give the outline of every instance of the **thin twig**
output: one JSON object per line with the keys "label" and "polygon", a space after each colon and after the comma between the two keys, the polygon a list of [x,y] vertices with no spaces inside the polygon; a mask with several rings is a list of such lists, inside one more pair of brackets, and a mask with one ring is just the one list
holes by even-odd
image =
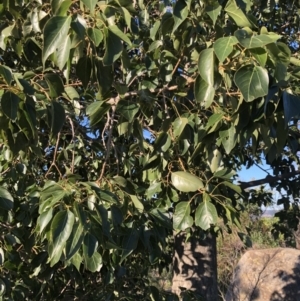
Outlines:
{"label": "thin twig", "polygon": [[57,139],[54,152],[53,159],[53,160],[50,167],[49,168],[46,174],[45,173],[45,177],[47,177],[49,173],[53,166],[56,167],[57,170],[61,178],[63,177],[58,167],[55,162],[56,162],[57,152],[60,139],[60,131],[57,136]]}
{"label": "thin twig", "polygon": [[112,113],[111,113],[109,126],[108,139],[106,147],[106,155],[105,160],[103,163],[100,175],[97,181],[98,183],[99,185],[104,175],[105,170],[108,160],[109,160],[110,152],[112,144],[112,136],[114,117],[116,109],[116,105],[113,105],[112,108]]}
{"label": "thin twig", "polygon": [[71,126],[72,136],[72,141],[71,139],[72,147],[72,156],[71,171],[72,175],[74,173],[74,169],[75,155],[74,146],[75,148],[75,136],[74,125],[72,120],[69,116],[67,117],[69,121]]}

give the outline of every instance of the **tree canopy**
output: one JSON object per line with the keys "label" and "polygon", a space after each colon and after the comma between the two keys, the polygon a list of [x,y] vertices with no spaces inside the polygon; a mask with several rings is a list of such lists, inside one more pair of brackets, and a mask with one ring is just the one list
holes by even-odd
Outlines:
{"label": "tree canopy", "polygon": [[[298,7],[283,1],[218,0],[136,1],[54,0],[50,1],[6,0],[0,5],[0,231],[0,294],[4,300],[77,300],[134,300],[141,296],[146,300],[171,300],[171,294],[160,296],[158,291],[148,283],[147,274],[150,266],[168,267],[172,259],[172,231],[183,231],[189,235],[217,233],[220,218],[228,227],[239,224],[239,212],[244,190],[233,182],[241,165],[259,163],[263,155],[274,170],[275,176],[291,170],[298,164],[300,99],[299,95],[300,61],[297,56],[299,19]],[[278,184],[297,200],[299,194],[297,182],[282,181]],[[289,209],[289,197],[281,199]]]}

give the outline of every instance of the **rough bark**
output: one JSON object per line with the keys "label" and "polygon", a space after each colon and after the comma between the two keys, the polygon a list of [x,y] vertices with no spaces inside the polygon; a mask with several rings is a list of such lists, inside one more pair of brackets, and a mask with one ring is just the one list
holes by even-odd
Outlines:
{"label": "rough bark", "polygon": [[181,288],[193,291],[194,293],[203,297],[203,300],[210,301],[214,301],[218,300],[217,273],[217,263],[216,240],[216,235],[209,234],[205,239],[202,239],[191,237],[188,242],[185,242],[186,237],[185,233],[180,233],[174,236],[174,249],[175,251],[173,259],[173,276],[172,291],[178,295],[182,292]]}

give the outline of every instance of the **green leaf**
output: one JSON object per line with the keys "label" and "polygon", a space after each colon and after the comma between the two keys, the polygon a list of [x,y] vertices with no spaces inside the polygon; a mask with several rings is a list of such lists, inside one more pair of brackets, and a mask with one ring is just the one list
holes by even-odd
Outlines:
{"label": "green leaf", "polygon": [[189,12],[189,8],[185,0],[177,0],[175,3],[175,5],[173,11],[174,24],[172,33],[174,33],[179,26],[185,21],[187,17]]}
{"label": "green leaf", "polygon": [[[49,256],[51,260],[55,257],[57,263],[59,259],[57,255],[57,254],[61,254],[62,251],[65,246],[65,244],[71,234],[74,222],[74,215],[71,211],[67,210],[65,210],[57,213],[53,219],[50,229]],[[52,266],[56,263],[51,261]]]}
{"label": "green leaf", "polygon": [[251,30],[246,30],[240,29],[235,32],[235,36],[241,45],[246,48],[249,49],[262,47],[268,44],[275,42],[282,37],[279,35],[268,35],[264,34],[258,35],[254,35]]}
{"label": "green leaf", "polygon": [[17,116],[18,109],[20,100],[18,96],[12,92],[8,91],[3,94],[1,100],[1,107],[4,114],[8,117],[13,120],[16,120]]}
{"label": "green leaf", "polygon": [[105,51],[103,59],[103,64],[107,66],[111,65],[121,56],[123,49],[123,45],[121,40],[120,37],[110,30],[108,30],[105,36]]}
{"label": "green leaf", "polygon": [[196,79],[194,86],[194,93],[196,101],[206,108],[210,107],[214,99],[215,94],[215,90],[213,86],[211,86],[204,81],[199,75]]}
{"label": "green leaf", "polygon": [[228,187],[236,192],[240,194],[242,193],[242,190],[240,186],[238,185],[236,185],[230,182],[226,181],[225,181],[223,182],[222,183],[222,184]]}
{"label": "green leaf", "polygon": [[216,171],[220,166],[220,164],[222,160],[222,154],[219,149],[215,148],[217,149],[215,149],[209,153],[207,163],[209,166],[212,173],[215,173]]}
{"label": "green leaf", "polygon": [[272,59],[277,63],[280,62],[287,66],[290,62],[291,55],[291,51],[287,45],[281,42],[276,42],[278,43],[273,43],[266,45],[267,50]]}
{"label": "green leaf", "polygon": [[56,15],[61,16],[65,16],[67,13],[72,3],[72,1],[70,0],[65,0],[63,1],[57,0],[62,3],[60,4],[58,9],[56,9],[55,14]]}
{"label": "green leaf", "polygon": [[164,132],[162,132],[155,141],[154,145],[154,149],[160,152],[166,152],[169,148],[171,144],[171,138],[168,133]]}
{"label": "green leaf", "polygon": [[175,210],[173,217],[173,228],[176,230],[180,230],[184,231],[185,230],[193,225],[193,219],[190,215],[190,203],[188,202],[181,202],[176,205]]}
{"label": "green leaf", "polygon": [[83,245],[83,250],[85,258],[90,257],[92,257],[96,251],[98,246],[98,242],[95,236],[87,232],[84,238]]}
{"label": "green leaf", "polygon": [[51,131],[53,136],[57,135],[61,130],[64,124],[66,118],[65,111],[61,104],[55,101],[52,101],[51,104],[52,111],[51,109],[52,118]]}
{"label": "green leaf", "polygon": [[219,132],[219,135],[221,139],[222,144],[225,150],[226,154],[230,154],[231,151],[234,147],[236,143],[236,130],[233,124],[231,124],[231,125],[227,130],[223,130]]}
{"label": "green leaf", "polygon": [[300,97],[295,95],[290,94],[285,91],[283,91],[282,98],[283,99],[284,113],[285,126],[287,126],[292,119],[295,118],[299,118],[300,116]]}
{"label": "green leaf", "polygon": [[51,220],[53,216],[53,208],[48,208],[50,209],[46,211],[41,214],[38,219],[39,228],[39,232],[42,233],[45,228],[49,223]]}
{"label": "green leaf", "polygon": [[252,25],[251,23],[248,19],[244,13],[237,5],[235,0],[229,0],[226,5],[225,10],[228,14],[235,22],[239,27],[250,27],[251,29]]}
{"label": "green leaf", "polygon": [[80,248],[82,244],[84,238],[83,231],[84,228],[83,228],[82,224],[77,222],[78,223],[75,223],[70,236],[66,244],[66,259],[68,260],[72,258],[77,252]]}
{"label": "green leaf", "polygon": [[208,5],[205,7],[205,11],[211,19],[213,21],[213,25],[215,25],[217,19],[222,9],[222,6],[218,4],[214,5]]}
{"label": "green leaf", "polygon": [[96,28],[92,28],[90,26],[87,30],[87,34],[89,38],[93,41],[96,47],[98,47],[102,40],[103,40],[103,36],[102,31]]}
{"label": "green leaf", "polygon": [[203,197],[203,202],[199,204],[196,210],[195,215],[195,225],[198,226],[204,230],[208,230],[209,229],[211,225],[215,225],[216,224],[218,220],[218,216],[216,208],[211,202],[210,196],[204,192]]}
{"label": "green leaf", "polygon": [[79,253],[78,251],[77,253],[75,253],[73,257],[70,260],[70,261],[76,268],[79,273],[80,271],[80,267],[82,262],[82,258],[80,254]]}
{"label": "green leaf", "polygon": [[6,66],[2,65],[0,65],[0,76],[2,76],[7,84],[10,85],[13,79],[13,76],[10,68]]}
{"label": "green leaf", "polygon": [[162,209],[158,208],[153,208],[150,213],[156,222],[164,227],[168,229],[172,229],[172,225],[170,217],[168,216],[168,212],[166,212]]}
{"label": "green leaf", "polygon": [[108,212],[106,208],[102,205],[96,204],[95,208],[96,206],[97,213],[101,220],[101,224],[103,233],[105,235],[109,238],[111,237],[110,228],[110,223],[108,221]]}
{"label": "green leaf", "polygon": [[102,259],[101,255],[97,252],[95,252],[92,257],[85,257],[85,268],[90,271],[93,272],[99,272],[101,270],[102,264]]}
{"label": "green leaf", "polygon": [[154,41],[156,41],[156,38],[155,38],[159,28],[160,28],[161,22],[160,20],[156,20],[154,24],[150,30],[150,38]]}
{"label": "green leaf", "polygon": [[245,101],[250,102],[257,98],[267,95],[268,91],[269,79],[267,70],[259,66],[247,65],[240,68],[235,74],[234,79],[235,83],[240,90],[244,97]]}
{"label": "green leaf", "polygon": [[187,172],[181,171],[177,171],[179,172],[173,172],[171,175],[171,181],[174,187],[180,191],[185,192],[191,192],[199,190],[203,188],[204,187],[203,183],[198,177]]}
{"label": "green leaf", "polygon": [[233,46],[237,44],[238,43],[237,39],[233,36],[228,36],[230,37],[224,37],[217,39],[213,46],[215,53],[220,63],[223,63],[224,61],[229,55],[233,50]]}
{"label": "green leaf", "polygon": [[217,114],[214,114],[210,116],[206,125],[207,130],[208,129],[216,124],[223,119],[224,114],[219,113],[215,113]]}
{"label": "green leaf", "polygon": [[112,66],[105,66],[103,65],[103,61],[98,58],[97,57],[95,62],[96,68],[96,74],[99,86],[99,89],[98,94],[103,100],[105,99],[105,95],[109,92],[112,86],[114,77]]}
{"label": "green leaf", "polygon": [[268,58],[267,51],[263,48],[254,48],[250,50],[251,53],[260,65],[260,66],[265,67],[265,65],[267,61],[267,56]]}
{"label": "green leaf", "polygon": [[122,242],[122,249],[123,249],[121,258],[120,263],[121,264],[127,256],[131,254],[136,248],[138,243],[139,237],[139,232],[137,229],[133,228],[132,228],[130,232],[130,234],[124,236]]}
{"label": "green leaf", "polygon": [[108,111],[111,107],[111,106],[101,101],[96,101],[88,106],[86,110],[87,115],[90,117],[90,124],[91,126],[95,126],[97,123],[101,121],[103,117]]}
{"label": "green leaf", "polygon": [[71,22],[71,18],[69,15],[68,17],[62,16],[53,16],[53,17],[49,19],[44,28],[44,41],[42,59],[43,64],[45,67],[45,63],[48,57],[58,49],[59,49],[61,44],[64,44],[67,37]]}
{"label": "green leaf", "polygon": [[213,86],[214,84],[214,49],[212,48],[202,50],[199,56],[198,65],[199,74],[200,74],[202,78],[208,85]]}
{"label": "green leaf", "polygon": [[55,62],[59,69],[62,70],[65,66],[65,65],[68,60],[70,55],[71,41],[69,36],[67,36],[65,40],[59,45],[56,51],[56,58]]}
{"label": "green leaf", "polygon": [[64,85],[62,80],[60,76],[54,73],[48,73],[44,75],[44,77],[48,85],[50,91],[49,95],[53,98],[56,98],[61,95],[64,91]]}
{"label": "green leaf", "polygon": [[92,67],[92,65],[90,57],[86,56],[82,56],[77,63],[76,68],[76,74],[81,81],[84,88],[87,88],[88,85],[91,77]]}
{"label": "green leaf", "polygon": [[98,1],[99,0],[81,0],[81,2],[83,2],[91,12],[94,12],[95,7]]}
{"label": "green leaf", "polygon": [[10,193],[4,188],[2,187],[0,187],[0,208],[4,209],[5,210],[12,210],[14,206],[14,200]]}
{"label": "green leaf", "polygon": [[140,200],[134,195],[130,195],[130,197],[135,207],[139,212],[143,212],[144,208],[144,206]]}
{"label": "green leaf", "polygon": [[188,123],[188,119],[184,117],[178,117],[173,123],[173,134],[175,138],[179,137],[183,131],[185,127]]}
{"label": "green leaf", "polygon": [[122,31],[121,31],[117,25],[111,25],[113,26],[109,26],[109,28],[108,28],[110,32],[114,34],[114,35],[118,37],[130,46],[132,45],[131,41],[126,34]]}
{"label": "green leaf", "polygon": [[117,106],[117,111],[123,116],[130,122],[132,122],[133,121],[135,116],[138,112],[139,111],[139,107],[137,103],[131,103],[126,100],[122,100],[124,101],[120,101]]}
{"label": "green leaf", "polygon": [[0,248],[0,266],[3,265],[4,261],[5,261],[5,257],[4,252],[2,248]]}
{"label": "green leaf", "polygon": [[129,12],[125,7],[121,7],[121,11],[122,11],[127,27],[131,30],[129,31],[132,31],[132,19],[133,19]]}
{"label": "green leaf", "polygon": [[114,225],[121,225],[123,221],[123,215],[121,209],[116,206],[112,205],[114,206],[111,206],[110,211],[111,209],[111,214]]}

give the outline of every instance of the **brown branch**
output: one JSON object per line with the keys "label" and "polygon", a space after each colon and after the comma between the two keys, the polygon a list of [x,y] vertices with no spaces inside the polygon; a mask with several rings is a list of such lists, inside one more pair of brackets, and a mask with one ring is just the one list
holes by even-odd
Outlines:
{"label": "brown branch", "polygon": [[100,186],[100,183],[104,175],[105,170],[108,160],[109,160],[110,152],[112,144],[112,133],[113,129],[114,117],[116,109],[116,105],[112,105],[112,113],[110,117],[110,122],[108,128],[108,139],[106,149],[106,155],[105,160],[103,163],[100,175],[98,179],[97,178],[97,182]]}
{"label": "brown branch", "polygon": [[[178,85],[173,85],[175,86],[166,87],[155,89],[150,89],[150,92],[159,94],[163,92],[164,91],[173,91],[178,89]],[[113,97],[107,100],[106,103],[113,105],[117,105],[117,104],[120,100],[120,96],[115,96],[117,97]],[[132,96],[136,96],[138,95],[138,91],[130,91],[132,92],[128,92],[123,95],[123,98],[127,98]],[[192,78],[187,78],[187,83],[189,84],[194,82],[196,80]]]}
{"label": "brown branch", "polygon": [[247,188],[265,184],[269,184],[277,181],[293,177],[300,174],[300,170],[299,170],[275,176],[268,176],[262,179],[247,182],[243,182],[239,181],[241,188],[245,189]]}
{"label": "brown branch", "polygon": [[73,144],[72,151],[72,157],[71,170],[72,174],[74,173],[74,169],[75,157],[75,149],[74,151],[75,145],[75,136],[74,125],[72,120],[69,116],[67,117],[70,123],[71,127],[72,134],[72,138],[71,143]]}

